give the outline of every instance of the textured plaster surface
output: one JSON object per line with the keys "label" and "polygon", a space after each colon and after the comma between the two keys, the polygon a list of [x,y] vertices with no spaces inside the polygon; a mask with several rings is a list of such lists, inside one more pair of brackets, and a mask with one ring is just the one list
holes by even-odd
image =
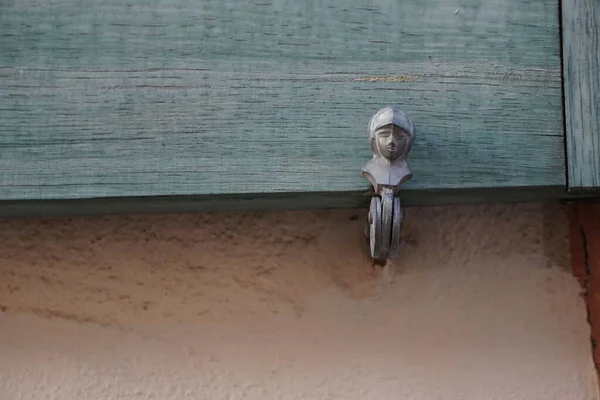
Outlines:
{"label": "textured plaster surface", "polygon": [[0,227],[0,400],[39,399],[81,400],[98,399],[509,399],[597,399],[596,380],[590,353],[589,329],[580,290],[569,269],[566,220],[559,206],[531,204],[408,209],[406,230],[414,240],[399,260],[385,267],[373,267],[367,255],[363,236],[364,210],[305,212],[112,217],[64,220],[5,220]]}

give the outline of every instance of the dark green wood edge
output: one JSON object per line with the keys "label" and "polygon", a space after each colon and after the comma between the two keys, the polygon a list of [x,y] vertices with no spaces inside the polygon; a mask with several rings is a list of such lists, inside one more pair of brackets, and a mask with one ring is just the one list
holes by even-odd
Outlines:
{"label": "dark green wood edge", "polygon": [[[0,218],[93,216],[116,214],[183,213],[208,212],[284,210],[354,208],[367,208],[371,194],[367,193],[348,192],[347,193],[316,193],[266,194],[222,196],[178,196],[158,197],[102,198],[70,200],[44,200],[0,201]],[[585,199],[585,195],[568,194],[562,186],[545,187],[470,189],[417,190],[401,192],[401,198],[404,206],[422,206],[520,202],[553,201]]]}

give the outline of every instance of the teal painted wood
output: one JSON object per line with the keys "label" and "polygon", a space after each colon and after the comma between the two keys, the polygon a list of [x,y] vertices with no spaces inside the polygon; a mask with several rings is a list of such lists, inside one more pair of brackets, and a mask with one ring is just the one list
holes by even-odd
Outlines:
{"label": "teal painted wood", "polygon": [[[558,7],[555,0],[467,0],[455,1],[336,0],[246,2],[241,0],[173,1],[66,0],[61,2],[4,0],[0,8],[0,201],[43,200],[134,198],[165,196],[267,196],[271,194],[301,195],[307,204],[324,192],[333,200],[320,206],[343,204],[348,193],[361,193],[370,186],[359,171],[371,155],[365,127],[372,114],[387,104],[398,104],[417,124],[417,137],[409,159],[415,177],[404,187],[418,199],[422,191],[497,188],[561,188],[565,183]],[[248,202],[240,199],[237,208],[248,208]]]}
{"label": "teal painted wood", "polygon": [[562,0],[562,18],[564,81],[568,168],[568,187],[570,191],[600,191],[600,2],[596,0]]}

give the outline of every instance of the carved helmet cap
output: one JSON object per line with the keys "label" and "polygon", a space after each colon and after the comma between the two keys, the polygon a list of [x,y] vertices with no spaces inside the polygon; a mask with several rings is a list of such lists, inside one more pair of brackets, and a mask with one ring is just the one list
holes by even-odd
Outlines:
{"label": "carved helmet cap", "polygon": [[369,137],[372,149],[377,152],[375,141],[375,131],[383,126],[391,124],[396,125],[407,133],[409,144],[407,150],[410,149],[415,133],[414,124],[405,113],[396,107],[392,106],[388,106],[378,111],[371,119],[368,126]]}

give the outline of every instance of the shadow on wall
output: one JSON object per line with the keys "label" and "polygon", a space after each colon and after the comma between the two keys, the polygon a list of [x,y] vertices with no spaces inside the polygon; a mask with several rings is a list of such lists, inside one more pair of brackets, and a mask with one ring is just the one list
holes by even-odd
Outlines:
{"label": "shadow on wall", "polygon": [[450,295],[449,291],[478,291],[461,275],[475,273],[481,275],[480,291],[483,298],[517,290],[524,275],[541,274],[540,266],[568,269],[567,228],[563,210],[557,205],[526,204],[520,205],[408,208],[405,232],[412,240],[400,258],[383,268],[373,266],[368,255],[364,229],[366,210],[314,211],[188,215],[126,216],[63,220],[5,220],[0,227],[0,305],[6,313],[21,312],[103,324],[115,324],[166,319],[181,322],[225,319],[237,315],[290,312],[302,316],[307,298],[329,288],[336,288],[349,298],[375,300],[385,295],[391,285],[397,285],[393,295],[403,302],[425,295],[435,298]]}

